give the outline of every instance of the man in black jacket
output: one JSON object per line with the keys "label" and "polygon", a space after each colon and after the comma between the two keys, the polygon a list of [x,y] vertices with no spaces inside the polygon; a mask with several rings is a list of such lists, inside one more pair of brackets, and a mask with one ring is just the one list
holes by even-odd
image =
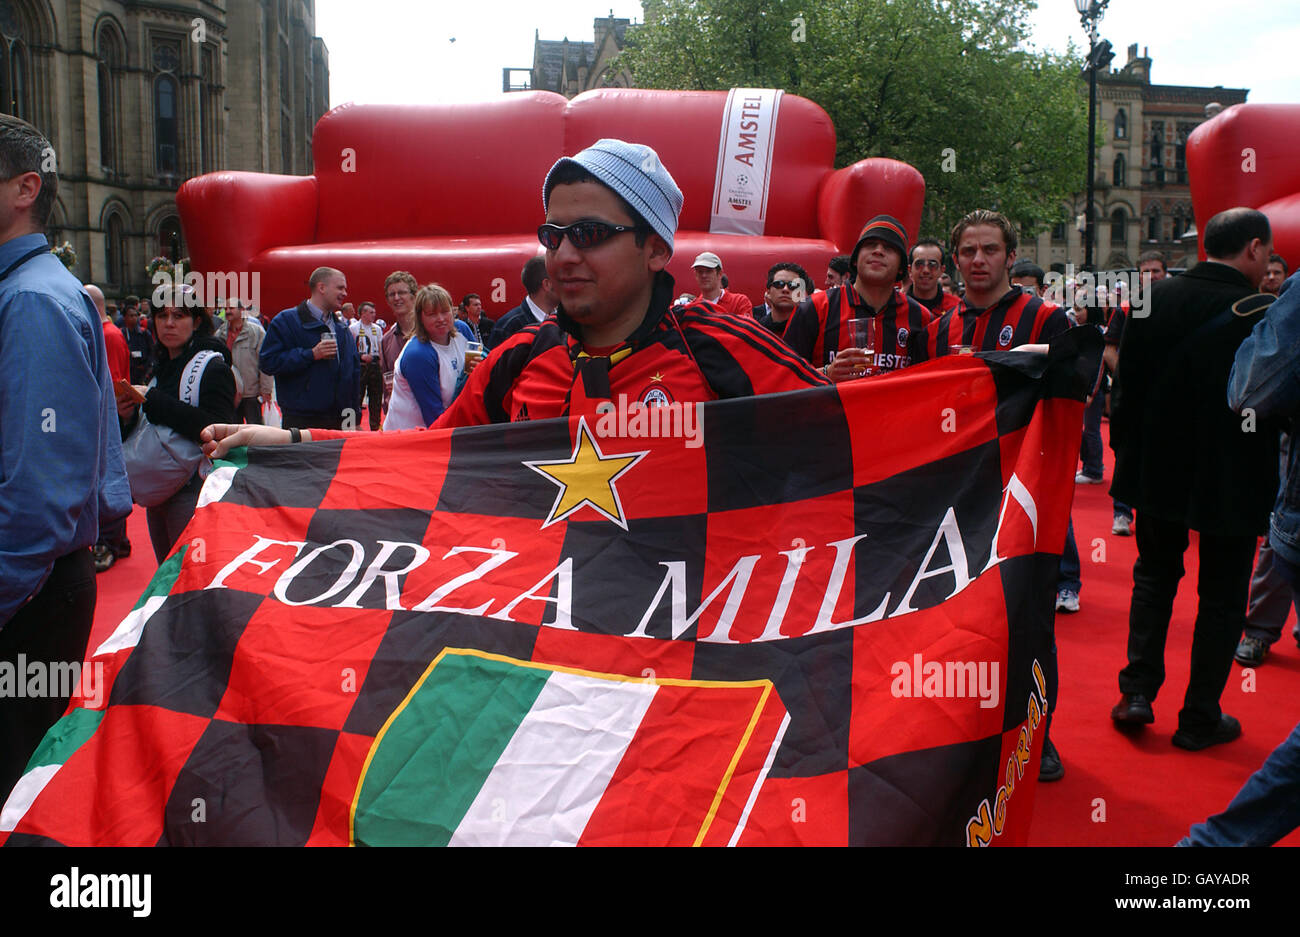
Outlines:
{"label": "man in black jacket", "polygon": [[149,333],[140,327],[140,316],[139,303],[132,304],[128,301],[134,297],[129,297],[123,316],[125,322],[121,329],[127,344],[130,357],[130,381],[134,386],[147,384],[152,374],[155,353],[153,337]]}
{"label": "man in black jacket", "polygon": [[346,276],[335,268],[321,267],[312,272],[308,282],[312,296],[295,308],[284,310],[269,322],[260,352],[259,367],[265,373],[275,377],[276,393],[281,410],[283,428],[356,428],[360,405],[360,360],[353,335],[338,313],[347,295]]}
{"label": "man in black jacket", "polygon": [[538,255],[528,260],[522,269],[521,280],[527,295],[522,303],[498,319],[485,345],[488,349],[495,348],[516,332],[528,325],[542,321],[557,308],[559,300],[546,269],[545,256]]}
{"label": "man in black jacket", "polygon": [[1265,274],[1272,241],[1268,219],[1258,211],[1236,207],[1212,217],[1205,227],[1204,244],[1208,259],[1176,278],[1162,281],[1152,289],[1149,317],[1132,316],[1124,331],[1112,400],[1111,443],[1117,457],[1111,496],[1136,508],[1137,558],[1130,612],[1127,666],[1118,674],[1122,697],[1110,714],[1119,727],[1148,724],[1154,720],[1151,705],[1164,679],[1164,647],[1190,529],[1199,531],[1199,602],[1192,650],[1190,678],[1173,743],[1193,751],[1237,738],[1241,725],[1218,706],[1242,625],[1257,536],[1265,532],[1277,485],[1277,430],[1231,412],[1225,392],[1236,349],[1262,315],[1264,306],[1253,295]]}

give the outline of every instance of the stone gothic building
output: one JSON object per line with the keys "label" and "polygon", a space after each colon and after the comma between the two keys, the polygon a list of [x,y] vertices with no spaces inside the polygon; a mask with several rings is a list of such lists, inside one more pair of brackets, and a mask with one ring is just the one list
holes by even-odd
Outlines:
{"label": "stone gothic building", "polygon": [[[1171,267],[1186,267],[1196,263],[1196,239],[1184,236],[1195,226],[1184,154],[1187,137],[1207,116],[1206,108],[1213,103],[1225,107],[1246,101],[1247,89],[1151,84],[1151,58],[1135,44],[1128,46],[1125,66],[1098,74],[1097,157],[1095,191],[1094,261],[1099,270],[1135,268],[1142,252],[1160,250]],[[1074,220],[1084,212],[1085,193],[1080,192],[1066,209],[1070,219],[1022,241],[1019,256],[1036,261],[1044,269],[1064,272],[1067,262],[1081,270],[1084,257],[1083,237]],[[1081,84],[1081,94],[1088,95],[1086,79]]]}
{"label": "stone gothic building", "polygon": [[150,292],[145,263],[158,254],[174,259],[187,255],[173,195],[186,178],[226,169],[301,174],[312,172],[310,141],[315,122],[328,108],[328,53],[321,39],[315,36],[314,0],[169,0],[163,4],[137,0],[0,0],[0,108],[33,123],[50,138],[58,161],[60,189],[48,230],[52,243],[71,242],[79,258],[73,271],[82,281],[99,283],[110,298]]}
{"label": "stone gothic building", "polygon": [[534,90],[549,90],[571,98],[585,91],[607,87],[632,87],[631,76],[627,69],[615,70],[609,66],[624,46],[626,31],[632,24],[627,18],[615,18],[612,11],[609,16],[594,19],[593,41],[541,40],[539,31],[535,31],[534,61],[531,68],[503,68],[503,92]]}

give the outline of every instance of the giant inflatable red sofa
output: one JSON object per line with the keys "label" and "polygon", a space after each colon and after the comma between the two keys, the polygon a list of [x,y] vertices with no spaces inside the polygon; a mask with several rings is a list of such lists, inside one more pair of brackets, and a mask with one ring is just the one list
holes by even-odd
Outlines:
{"label": "giant inflatable red sofa", "polygon": [[[1247,103],[1231,106],[1200,126],[1189,136],[1186,153],[1194,212],[1199,232],[1203,234],[1205,223],[1219,212],[1239,205],[1258,209],[1268,216],[1274,237],[1274,250],[1285,258],[1292,272],[1300,265],[1300,104]],[[1205,257],[1202,237],[1199,256]]]}
{"label": "giant inflatable red sofa", "polygon": [[609,89],[585,93],[570,101],[551,92],[516,93],[486,103],[421,106],[342,105],[320,118],[313,135],[313,177],[223,171],[190,179],[176,195],[192,265],[199,273],[259,273],[263,315],[295,305],[307,296],[306,277],[319,265],[338,267],[348,278],[350,301],[374,300],[384,316],[383,280],[393,270],[407,269],[422,283],[439,281],[457,298],[469,291],[481,293],[490,313],[501,313],[524,299],[519,277],[523,262],[540,251],[535,229],[545,221],[540,194],[546,172],[561,155],[572,155],[603,136],[652,145],[685,194],[671,267],[679,293],[696,290],[689,263],[704,249],[721,255],[732,289],[761,301],[768,267],[778,261],[800,262],[820,286],[829,257],[851,250],[864,223],[874,214],[889,213],[902,220],[915,239],[924,195],[924,180],[913,166],[889,159],[868,159],[834,171],[836,135],[828,114],[807,98],[783,96],[775,133],[768,213],[763,236],[708,233],[726,93]]}

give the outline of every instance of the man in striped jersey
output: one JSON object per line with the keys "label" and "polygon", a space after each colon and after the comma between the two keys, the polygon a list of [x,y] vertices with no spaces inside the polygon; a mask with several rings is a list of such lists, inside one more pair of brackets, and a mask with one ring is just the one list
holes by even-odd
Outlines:
{"label": "man in striped jersey", "polygon": [[363,395],[368,397],[367,407],[371,432],[378,432],[380,428],[383,390],[384,383],[381,356],[383,335],[382,330],[375,321],[376,308],[373,302],[363,302],[360,307],[360,315],[354,331],[361,363],[361,386]]}
{"label": "man in striped jersey", "polygon": [[[878,215],[865,225],[850,260],[851,271],[856,271],[854,280],[810,297],[797,306],[782,337],[795,352],[836,382],[861,376],[868,366],[876,373],[904,368],[913,362],[909,350],[913,335],[923,335],[930,320],[928,310],[901,290],[907,254],[907,232],[899,220],[887,215]],[[875,323],[874,357],[870,361],[867,354],[853,345],[849,320],[870,317]]]}
{"label": "man in striped jersey", "polygon": [[548,223],[539,229],[539,239],[546,249],[547,269],[561,300],[554,318],[526,328],[495,349],[483,368],[476,369],[462,394],[435,425],[443,427],[535,419],[594,412],[604,400],[646,405],[692,402],[798,389],[825,381],[755,320],[721,317],[704,302],[670,309],[676,286],[667,271],[683,195],[650,147],[607,139],[553,165],[543,187]]}
{"label": "man in striped jersey", "polygon": [[[548,219],[537,234],[546,251],[547,271],[561,302],[554,315],[524,327],[496,347],[433,426],[441,428],[603,413],[610,403],[621,408],[691,403],[800,389],[825,384],[827,380],[754,319],[719,315],[711,304],[699,303],[671,309],[676,284],[666,271],[682,203],[680,190],[651,147],[604,138],[573,157],[560,158],[546,176],[542,198]],[[206,452],[217,458],[233,447],[342,437],[339,431],[252,431],[227,424],[205,428]]]}
{"label": "man in striped jersey", "polygon": [[953,346],[968,346],[977,351],[1005,350],[1024,344],[1043,342],[1069,329],[1069,322],[1064,311],[1009,283],[1009,272],[1015,261],[1017,237],[1011,222],[1001,213],[976,209],[963,217],[953,229],[951,241],[959,270],[966,285],[966,293],[960,306],[931,323],[924,342],[918,341],[912,350],[913,360],[923,360],[948,354]]}

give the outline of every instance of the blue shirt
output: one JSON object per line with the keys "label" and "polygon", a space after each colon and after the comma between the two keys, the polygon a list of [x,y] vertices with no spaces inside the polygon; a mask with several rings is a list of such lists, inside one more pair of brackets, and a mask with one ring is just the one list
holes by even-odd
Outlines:
{"label": "blue shirt", "polygon": [[[49,252],[27,261],[0,283],[0,623],[6,622],[44,583],[56,559],[96,542],[100,520],[111,521],[131,512],[131,498],[121,456],[121,440],[102,327],[97,310],[75,277]],[[29,234],[0,244],[0,272],[34,248],[48,245],[43,234]]]}

